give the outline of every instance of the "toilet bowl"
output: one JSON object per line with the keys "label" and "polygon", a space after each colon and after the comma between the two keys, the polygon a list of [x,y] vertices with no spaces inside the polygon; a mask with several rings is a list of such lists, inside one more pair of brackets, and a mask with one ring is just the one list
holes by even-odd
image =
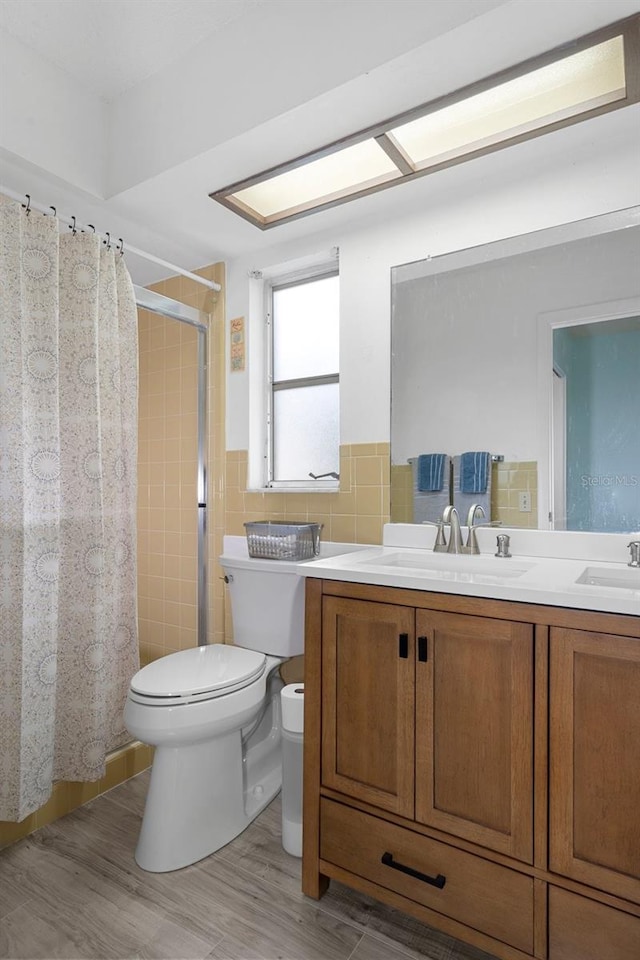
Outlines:
{"label": "toilet bowl", "polygon": [[205,645],[168,655],[142,668],[132,679],[123,717],[131,735],[155,747],[149,788],[135,859],[143,869],[154,872],[173,871],[206,857],[239,835],[274,797],[281,787],[281,757],[280,678],[278,668],[287,658],[303,652],[304,580],[295,573],[295,565],[280,561],[258,560],[226,553],[220,560],[228,582],[234,625],[234,645],[220,644]]}

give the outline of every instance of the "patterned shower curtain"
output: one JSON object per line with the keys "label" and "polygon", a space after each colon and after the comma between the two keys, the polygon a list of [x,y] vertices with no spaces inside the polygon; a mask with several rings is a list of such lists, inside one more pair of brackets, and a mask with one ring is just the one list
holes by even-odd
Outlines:
{"label": "patterned shower curtain", "polygon": [[106,753],[129,739],[123,726],[123,707],[131,676],[138,668],[135,526],[137,433],[137,317],[132,282],[120,254],[106,248],[96,234],[59,234],[58,222],[0,196],[0,820],[21,820],[48,800],[54,780],[97,780],[104,774]]}

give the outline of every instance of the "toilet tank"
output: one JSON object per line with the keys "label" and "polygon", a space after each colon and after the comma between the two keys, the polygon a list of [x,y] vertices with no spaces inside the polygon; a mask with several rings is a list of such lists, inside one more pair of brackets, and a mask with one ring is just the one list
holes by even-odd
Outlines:
{"label": "toilet tank", "polygon": [[225,553],[219,561],[225,573],[232,610],[234,644],[275,656],[287,658],[301,654],[304,650],[304,599],[305,579],[295,573],[296,565],[292,562],[267,560],[229,555]]}

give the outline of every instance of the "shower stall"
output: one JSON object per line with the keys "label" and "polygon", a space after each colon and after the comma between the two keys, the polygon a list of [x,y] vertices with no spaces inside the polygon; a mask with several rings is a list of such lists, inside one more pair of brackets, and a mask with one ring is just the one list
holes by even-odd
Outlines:
{"label": "shower stall", "polygon": [[145,288],[135,287],[139,336],[138,551],[138,618],[141,664],[179,650],[207,642],[207,468],[206,464],[207,410],[207,327],[199,310]]}

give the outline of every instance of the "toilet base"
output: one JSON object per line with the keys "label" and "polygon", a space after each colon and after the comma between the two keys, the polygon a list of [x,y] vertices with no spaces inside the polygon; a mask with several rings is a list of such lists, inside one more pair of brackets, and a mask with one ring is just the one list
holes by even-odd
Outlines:
{"label": "toilet base", "polygon": [[193,864],[220,849],[244,831],[281,789],[281,732],[279,693],[283,682],[273,674],[269,681],[265,712],[246,730],[233,730],[213,739],[190,744],[156,746],[148,794],[135,859],[141,868],[150,872],[168,872]]}

